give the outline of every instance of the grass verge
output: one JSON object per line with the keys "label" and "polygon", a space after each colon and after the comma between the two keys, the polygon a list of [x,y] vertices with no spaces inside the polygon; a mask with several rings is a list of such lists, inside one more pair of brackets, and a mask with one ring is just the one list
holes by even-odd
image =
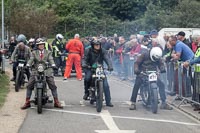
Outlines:
{"label": "grass verge", "polygon": [[5,99],[7,95],[7,94],[9,91],[9,76],[5,74],[0,74],[0,109],[2,107],[5,101]]}

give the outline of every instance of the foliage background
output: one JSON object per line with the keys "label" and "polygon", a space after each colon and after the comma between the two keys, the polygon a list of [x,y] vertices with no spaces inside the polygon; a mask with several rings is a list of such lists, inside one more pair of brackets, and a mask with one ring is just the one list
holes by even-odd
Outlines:
{"label": "foliage background", "polygon": [[5,0],[5,22],[6,30],[9,31],[9,35],[18,34],[22,33],[29,37],[40,37],[44,36],[49,37],[54,37],[58,33],[64,34],[66,38],[71,38],[75,33],[79,33],[82,36],[96,36],[102,34],[105,36],[113,36],[114,32],[120,35],[128,36],[131,34],[137,33],[142,30],[149,31],[153,29],[157,29],[158,30],[162,28],[172,27],[181,28],[195,28],[200,27],[199,19],[200,13],[199,6],[200,8],[200,0],[132,0]]}

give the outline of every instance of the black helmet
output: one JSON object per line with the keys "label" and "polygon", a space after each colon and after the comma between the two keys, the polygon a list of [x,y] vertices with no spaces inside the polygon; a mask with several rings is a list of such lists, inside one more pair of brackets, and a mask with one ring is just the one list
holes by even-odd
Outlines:
{"label": "black helmet", "polygon": [[101,48],[101,41],[99,39],[95,38],[93,38],[91,42],[91,47],[94,48],[94,45],[100,45]]}
{"label": "black helmet", "polygon": [[94,45],[101,45],[101,40],[97,39],[98,38],[93,38],[91,42],[92,47]]}

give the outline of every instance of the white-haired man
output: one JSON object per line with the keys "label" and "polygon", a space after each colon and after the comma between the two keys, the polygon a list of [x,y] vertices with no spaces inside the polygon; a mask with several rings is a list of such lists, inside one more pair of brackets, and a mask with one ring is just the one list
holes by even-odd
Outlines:
{"label": "white-haired man", "polygon": [[82,80],[82,76],[81,61],[82,57],[83,59],[84,51],[84,47],[82,43],[79,38],[80,37],[79,34],[75,34],[74,39],[69,40],[69,41],[66,45],[66,50],[67,50],[69,54],[68,55],[68,59],[66,63],[66,66],[64,76],[64,80],[65,80],[70,77],[72,66],[74,63],[77,77],[78,80]]}

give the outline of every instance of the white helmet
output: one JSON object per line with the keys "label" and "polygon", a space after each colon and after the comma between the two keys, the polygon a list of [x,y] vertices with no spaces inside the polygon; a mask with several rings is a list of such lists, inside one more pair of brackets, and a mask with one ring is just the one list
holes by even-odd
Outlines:
{"label": "white helmet", "polygon": [[36,40],[34,38],[30,38],[29,41],[29,43],[32,43]]}
{"label": "white helmet", "polygon": [[159,47],[153,47],[150,51],[150,56],[151,60],[155,62],[159,60],[162,56],[162,49]]}
{"label": "white helmet", "polygon": [[38,38],[36,41],[36,45],[41,45],[42,43],[44,46],[46,42],[41,38]]}
{"label": "white helmet", "polygon": [[60,40],[64,38],[62,34],[57,34],[56,37],[56,39]]}

